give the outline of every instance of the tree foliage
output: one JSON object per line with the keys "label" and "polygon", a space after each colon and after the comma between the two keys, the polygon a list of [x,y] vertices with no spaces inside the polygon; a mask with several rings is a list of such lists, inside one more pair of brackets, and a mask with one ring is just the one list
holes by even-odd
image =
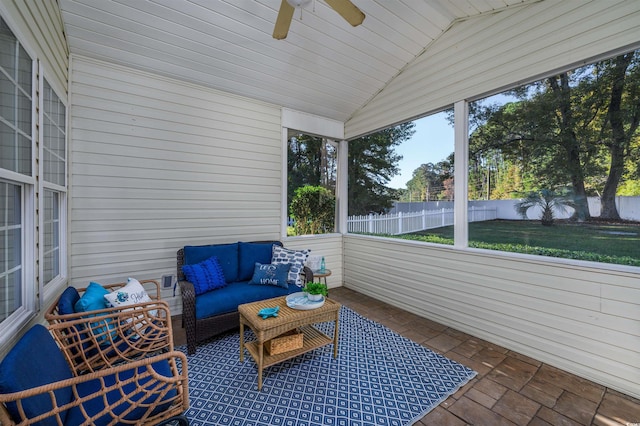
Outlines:
{"label": "tree foliage", "polygon": [[567,207],[571,207],[576,208],[572,198],[564,194],[560,194],[547,189],[543,189],[537,192],[531,192],[521,201],[515,204],[516,211],[526,220],[529,209],[535,207],[539,207],[541,211],[540,218],[542,225],[547,226],[553,225],[555,218],[554,211],[565,212]]}
{"label": "tree foliage", "polygon": [[320,186],[306,185],[297,189],[290,205],[290,214],[295,220],[294,227],[297,235],[320,234],[334,232],[335,206],[335,198],[332,192],[325,188]]}
{"label": "tree foliage", "polygon": [[362,215],[371,212],[381,212],[391,207],[393,200],[397,199],[397,191],[386,186],[393,176],[399,172],[398,164],[402,157],[396,153],[394,148],[410,138],[415,132],[413,122],[408,122],[359,138],[349,141],[348,187],[349,203],[349,215]]}
{"label": "tree foliage", "polygon": [[[577,218],[589,218],[589,212],[586,200],[588,195],[600,195],[602,202],[601,218],[619,218],[615,205],[615,197],[620,187],[633,188],[625,181],[638,179],[637,165],[639,157],[638,126],[640,119],[640,53],[632,52],[613,58],[550,77],[504,94],[516,100],[499,105],[479,102],[471,104],[470,167],[470,193],[488,194],[485,198],[502,198],[517,191],[539,191],[544,188],[570,188],[575,196]],[[506,177],[511,181],[510,185],[497,184]],[[513,174],[517,171],[519,179]]]}

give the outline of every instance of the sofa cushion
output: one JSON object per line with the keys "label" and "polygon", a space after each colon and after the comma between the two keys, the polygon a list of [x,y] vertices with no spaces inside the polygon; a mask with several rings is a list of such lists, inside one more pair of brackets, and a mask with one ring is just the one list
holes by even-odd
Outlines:
{"label": "sofa cushion", "polygon": [[76,288],[71,286],[66,288],[63,292],[59,298],[57,307],[59,315],[66,315],[75,313],[75,305],[80,298],[80,296]]}
{"label": "sofa cushion", "polygon": [[224,274],[225,280],[228,283],[234,282],[238,280],[238,261],[239,257],[238,252],[239,243],[234,243],[230,244],[221,244],[198,246],[184,246],[184,265],[191,265],[199,263],[213,256],[217,257]]}
{"label": "sofa cushion", "polygon": [[294,284],[299,287],[303,286],[302,278],[300,276],[306,261],[311,251],[310,249],[298,250],[285,249],[284,247],[274,246],[273,249],[271,264],[282,264],[287,263],[291,265],[289,272],[288,280],[289,284]]}
{"label": "sofa cushion", "polygon": [[240,304],[248,303],[275,297],[284,296],[301,290],[295,286],[290,286],[286,289],[281,287],[268,285],[252,285],[247,281],[229,283],[226,287],[198,296],[195,303],[196,319],[208,318],[213,316],[237,311]]}
{"label": "sofa cushion", "polygon": [[[168,402],[162,403],[163,400],[175,397],[176,393],[175,388],[171,389],[167,384],[160,385],[169,392],[163,395],[157,391],[145,400],[145,384],[151,381],[149,377],[141,380],[135,380],[131,383],[124,385],[124,392],[128,394],[137,388],[141,390],[131,395],[132,402],[142,401],[142,407],[133,410],[124,416],[124,420],[132,422],[141,418],[144,414],[148,405],[159,404],[153,410],[153,414],[166,410],[169,406]],[[120,391],[116,389],[106,394],[109,407],[107,414],[95,420],[91,425],[106,425],[113,421],[127,409],[131,407],[131,402],[122,398]],[[109,375],[104,378],[104,387],[112,386],[117,382],[123,382],[132,378],[136,371],[143,371],[148,367],[140,367],[136,370],[132,369],[118,374]],[[99,378],[78,384],[78,392],[80,397],[91,395],[100,390],[103,386]],[[93,416],[99,413],[105,407],[101,396],[88,400],[82,404],[88,415]],[[162,360],[150,365],[154,371],[160,375],[167,377],[173,377],[168,360]],[[85,418],[77,406],[68,411],[66,424],[80,424],[84,422]]]}
{"label": "sofa cushion", "polygon": [[239,271],[237,281],[246,281],[251,279],[254,273],[255,263],[271,264],[272,250],[273,245],[281,246],[283,244],[278,241],[268,241],[266,242],[239,242]]}
{"label": "sofa cushion", "polygon": [[217,257],[214,256],[199,263],[191,265],[182,265],[182,271],[184,272],[186,279],[194,285],[194,291],[196,295],[199,295],[226,286],[226,283],[223,271],[218,261]]}
{"label": "sofa cushion", "polygon": [[[58,381],[72,378],[72,373],[63,355],[47,329],[43,326],[38,324],[29,329],[9,352],[0,364],[0,393],[8,393],[17,392]],[[44,395],[28,398],[22,400],[25,412],[30,418],[53,409],[49,395]],[[54,392],[59,406],[72,400],[72,388],[64,388]],[[6,403],[7,408],[14,421],[19,422],[20,418],[15,403]],[[38,424],[44,425],[56,425],[55,417],[51,417]]]}
{"label": "sofa cushion", "polygon": [[290,266],[289,264],[263,264],[256,262],[253,276],[249,283],[253,285],[273,285],[285,288],[289,288],[287,283]]}

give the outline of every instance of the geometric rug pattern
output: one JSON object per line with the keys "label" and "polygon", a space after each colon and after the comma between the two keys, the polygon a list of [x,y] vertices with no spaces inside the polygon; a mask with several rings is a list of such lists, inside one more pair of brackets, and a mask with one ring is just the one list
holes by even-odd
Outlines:
{"label": "geometric rug pattern", "polygon": [[[314,425],[347,426],[396,426],[413,424],[475,376],[476,372],[403,337],[377,322],[370,320],[343,306],[340,311],[339,330],[339,352],[337,360],[333,358],[333,345],[328,345],[279,364],[264,369],[262,391],[257,391],[257,366],[247,351],[243,363],[239,362],[239,332],[223,335],[198,346],[196,354],[188,356],[190,409],[185,413],[191,425],[309,426]],[[333,335],[333,322],[315,325],[329,336]],[[252,331],[246,330],[245,340],[253,339]],[[176,348],[186,353],[186,346]]]}

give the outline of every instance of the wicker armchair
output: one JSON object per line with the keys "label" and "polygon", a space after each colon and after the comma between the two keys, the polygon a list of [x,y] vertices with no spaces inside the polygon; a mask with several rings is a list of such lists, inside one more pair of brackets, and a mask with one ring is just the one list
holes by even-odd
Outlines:
{"label": "wicker armchair", "polygon": [[82,375],[75,376],[48,330],[43,325],[36,325],[29,330],[11,350],[0,364],[0,425],[13,425],[51,424],[58,425],[151,425],[166,424],[170,420],[172,424],[189,425],[183,414],[189,405],[188,392],[187,358],[183,353],[176,351],[166,352],[161,354]]}
{"label": "wicker armchair", "polygon": [[[237,328],[239,327],[239,314],[237,310],[204,318],[196,318],[196,296],[193,284],[186,280],[182,267],[185,263],[185,253],[183,248],[177,251],[177,274],[178,282],[181,292],[183,310],[182,311],[182,326],[185,330],[186,334],[188,353],[192,354],[196,352],[197,343],[206,339]],[[305,266],[302,273],[304,282],[313,282],[313,273],[311,269]],[[277,241],[260,241],[254,243],[273,243],[279,245],[283,244]]]}
{"label": "wicker armchair", "polygon": [[[173,336],[169,306],[166,302],[159,300],[159,284],[151,279],[140,283],[156,285],[157,291],[155,295],[151,292],[152,301],[130,305],[125,308],[109,308],[80,313],[60,314],[58,300],[49,307],[45,314],[45,318],[49,323],[49,328],[75,375],[98,371],[102,369],[152,356],[162,352],[173,351]],[[111,284],[103,287],[113,290],[121,287],[125,284]],[[78,289],[81,294],[85,289]]]}

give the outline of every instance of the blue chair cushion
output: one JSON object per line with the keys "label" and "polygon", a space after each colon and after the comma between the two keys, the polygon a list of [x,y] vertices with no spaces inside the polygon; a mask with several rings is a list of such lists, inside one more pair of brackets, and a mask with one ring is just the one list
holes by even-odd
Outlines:
{"label": "blue chair cushion", "polygon": [[[38,324],[29,329],[9,352],[0,364],[0,393],[12,393],[71,378],[72,373],[63,355],[47,329],[43,326]],[[52,410],[52,405],[49,395],[44,395],[27,398],[22,401],[27,416],[33,417]],[[58,390],[54,393],[59,405],[70,402],[73,397],[71,387]],[[20,417],[15,403],[6,403],[7,408],[14,421],[19,422]],[[53,417],[38,423],[42,425],[58,425]],[[66,412],[62,417],[66,417]]]}
{"label": "blue chair cushion", "polygon": [[184,265],[191,265],[199,263],[213,256],[217,257],[224,274],[225,280],[228,283],[238,281],[238,243],[224,244],[198,246],[184,246]]}
{"label": "blue chair cushion", "polygon": [[60,296],[57,307],[59,315],[66,315],[75,313],[75,304],[79,301],[80,297],[79,293],[75,287],[67,287]]}
{"label": "blue chair cushion", "polygon": [[273,245],[282,246],[281,241],[268,241],[266,242],[239,242],[239,271],[237,281],[246,281],[251,279],[254,273],[255,263],[267,264],[271,263]]}
{"label": "blue chair cushion", "polygon": [[229,283],[226,287],[201,295],[196,298],[196,319],[208,318],[217,315],[238,311],[238,305],[276,297],[284,296],[301,290],[296,286],[289,286],[286,288],[269,285],[252,285],[247,281]]}
{"label": "blue chair cushion", "polygon": [[[177,392],[175,388],[169,389],[163,397],[156,394],[170,387],[166,384],[154,391],[153,395],[146,397],[145,392],[145,385],[150,387],[155,386],[155,382],[150,383],[150,377],[124,385],[124,391],[126,395],[136,389],[140,391],[131,395],[130,400],[135,402],[143,400],[143,407],[134,409],[123,418],[131,422],[140,419],[146,410],[144,405],[153,404],[158,404],[153,410],[153,415],[169,408],[170,402],[161,402],[174,397]],[[99,426],[108,424],[130,407],[128,400],[122,398],[119,390],[114,390],[105,394],[109,405],[107,412],[91,424]],[[140,367],[136,369],[127,370],[118,374],[107,376],[103,379],[106,387],[113,386],[116,382],[123,382],[133,377],[134,373],[145,371],[147,367]],[[78,385],[79,398],[91,395],[102,388],[102,384],[98,378]],[[100,413],[105,407],[101,396],[87,400],[82,406],[90,417]],[[157,374],[167,377],[173,377],[168,360],[163,360],[150,365]],[[66,424],[74,425],[82,423],[85,419],[78,406],[68,411]]]}
{"label": "blue chair cushion", "polygon": [[194,285],[194,291],[196,295],[199,295],[226,286],[225,278],[221,267],[216,256],[214,256],[196,264],[186,265],[182,265],[182,270],[185,275],[186,279]]}
{"label": "blue chair cushion", "polygon": [[256,262],[253,276],[249,283],[253,285],[271,285],[288,288],[288,283],[287,283],[290,266],[289,264],[262,264]]}

